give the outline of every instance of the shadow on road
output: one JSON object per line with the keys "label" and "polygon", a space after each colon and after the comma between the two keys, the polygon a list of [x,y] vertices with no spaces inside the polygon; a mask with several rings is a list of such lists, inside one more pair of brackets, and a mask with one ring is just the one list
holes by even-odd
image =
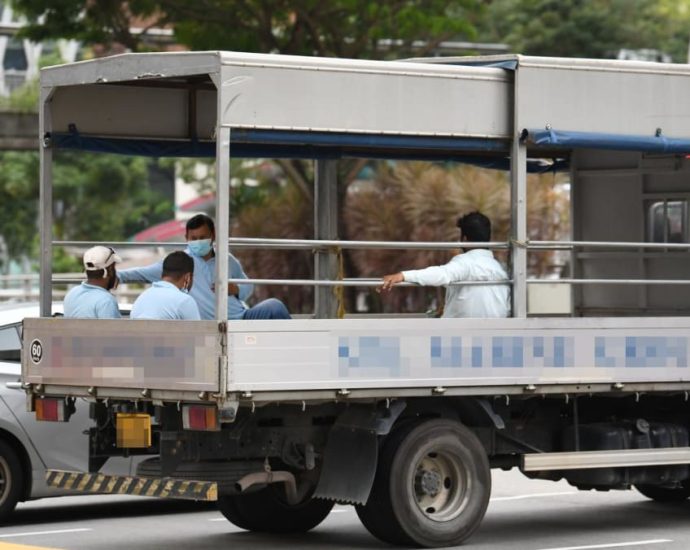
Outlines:
{"label": "shadow on road", "polygon": [[216,508],[215,503],[160,499],[148,499],[134,500],[119,502],[106,502],[80,503],[72,505],[63,504],[54,506],[46,505],[36,508],[28,508],[22,509],[21,503],[7,522],[0,524],[0,527],[12,527],[36,524],[68,522],[91,519],[139,517],[214,511]]}

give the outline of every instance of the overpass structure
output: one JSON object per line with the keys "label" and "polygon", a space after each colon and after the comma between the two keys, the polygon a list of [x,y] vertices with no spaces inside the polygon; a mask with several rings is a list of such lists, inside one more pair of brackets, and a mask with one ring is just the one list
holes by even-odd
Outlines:
{"label": "overpass structure", "polygon": [[35,113],[22,113],[0,112],[0,151],[9,150],[21,151],[25,150],[38,151],[38,115]]}

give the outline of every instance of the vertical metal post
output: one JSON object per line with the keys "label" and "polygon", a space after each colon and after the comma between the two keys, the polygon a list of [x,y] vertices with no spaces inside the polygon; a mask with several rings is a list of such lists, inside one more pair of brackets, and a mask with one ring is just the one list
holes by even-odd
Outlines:
{"label": "vertical metal post", "polygon": [[219,125],[217,131],[216,154],[216,196],[217,200],[216,209],[216,277],[215,282],[216,296],[216,320],[226,322],[228,318],[228,261],[229,251],[228,246],[230,218],[230,128]]}
{"label": "vertical metal post", "polygon": [[40,313],[41,317],[50,317],[52,313],[52,227],[53,220],[52,211],[52,169],[53,155],[50,137],[52,130],[51,103],[53,88],[41,88],[39,110],[39,142],[40,176],[39,222],[40,226],[40,258],[39,295]]}
{"label": "vertical metal post", "polygon": [[[314,219],[315,239],[328,240],[338,240],[338,199],[337,160],[315,160]],[[314,287],[315,305],[314,318],[336,318],[338,305],[332,287]],[[338,257],[331,251],[318,251],[315,255],[315,279],[336,279],[338,275]]]}
{"label": "vertical metal post", "polygon": [[527,240],[527,209],[526,205],[527,181],[526,145],[519,139],[518,130],[515,134],[512,145],[511,156],[511,197],[512,217],[511,243],[513,289],[512,293],[513,309],[513,316],[523,318],[527,316],[527,289],[526,285],[527,269],[527,251],[525,247]]}

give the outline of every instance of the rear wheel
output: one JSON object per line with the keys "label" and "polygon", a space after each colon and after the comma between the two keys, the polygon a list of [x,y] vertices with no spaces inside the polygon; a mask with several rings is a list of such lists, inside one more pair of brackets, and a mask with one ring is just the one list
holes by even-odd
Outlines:
{"label": "rear wheel", "polygon": [[25,480],[23,471],[20,460],[16,452],[8,443],[0,440],[0,522],[5,522],[15,508],[23,493]]}
{"label": "rear wheel", "polygon": [[678,503],[686,501],[690,496],[690,485],[687,481],[683,481],[681,486],[672,488],[650,485],[636,485],[635,488],[643,495],[648,498],[658,502],[669,503]]}
{"label": "rear wheel", "polygon": [[481,523],[489,501],[491,482],[490,470],[485,450],[475,435],[467,428],[455,421],[436,419],[403,428],[400,432],[392,434],[384,446],[371,495],[366,505],[357,507],[357,512],[365,527],[377,538],[393,544],[433,547],[457,545],[471,536]]}
{"label": "rear wheel", "polygon": [[287,504],[277,488],[271,485],[258,491],[241,495],[227,495],[219,497],[218,507],[222,514],[232,523],[238,527],[250,531],[270,533],[295,533],[306,532],[318,526],[328,516],[335,502],[318,499],[312,499],[296,505]]}

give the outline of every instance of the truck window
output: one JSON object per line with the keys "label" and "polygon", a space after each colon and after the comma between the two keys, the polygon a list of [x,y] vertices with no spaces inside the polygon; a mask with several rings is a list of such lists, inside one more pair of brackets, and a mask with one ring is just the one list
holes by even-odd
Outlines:
{"label": "truck window", "polygon": [[649,242],[670,243],[684,243],[689,242],[688,235],[688,200],[664,200],[651,202],[647,209],[647,220],[648,232],[647,239]]}
{"label": "truck window", "polygon": [[0,328],[0,361],[19,361],[21,345],[19,334],[16,325],[11,325],[11,326]]}

